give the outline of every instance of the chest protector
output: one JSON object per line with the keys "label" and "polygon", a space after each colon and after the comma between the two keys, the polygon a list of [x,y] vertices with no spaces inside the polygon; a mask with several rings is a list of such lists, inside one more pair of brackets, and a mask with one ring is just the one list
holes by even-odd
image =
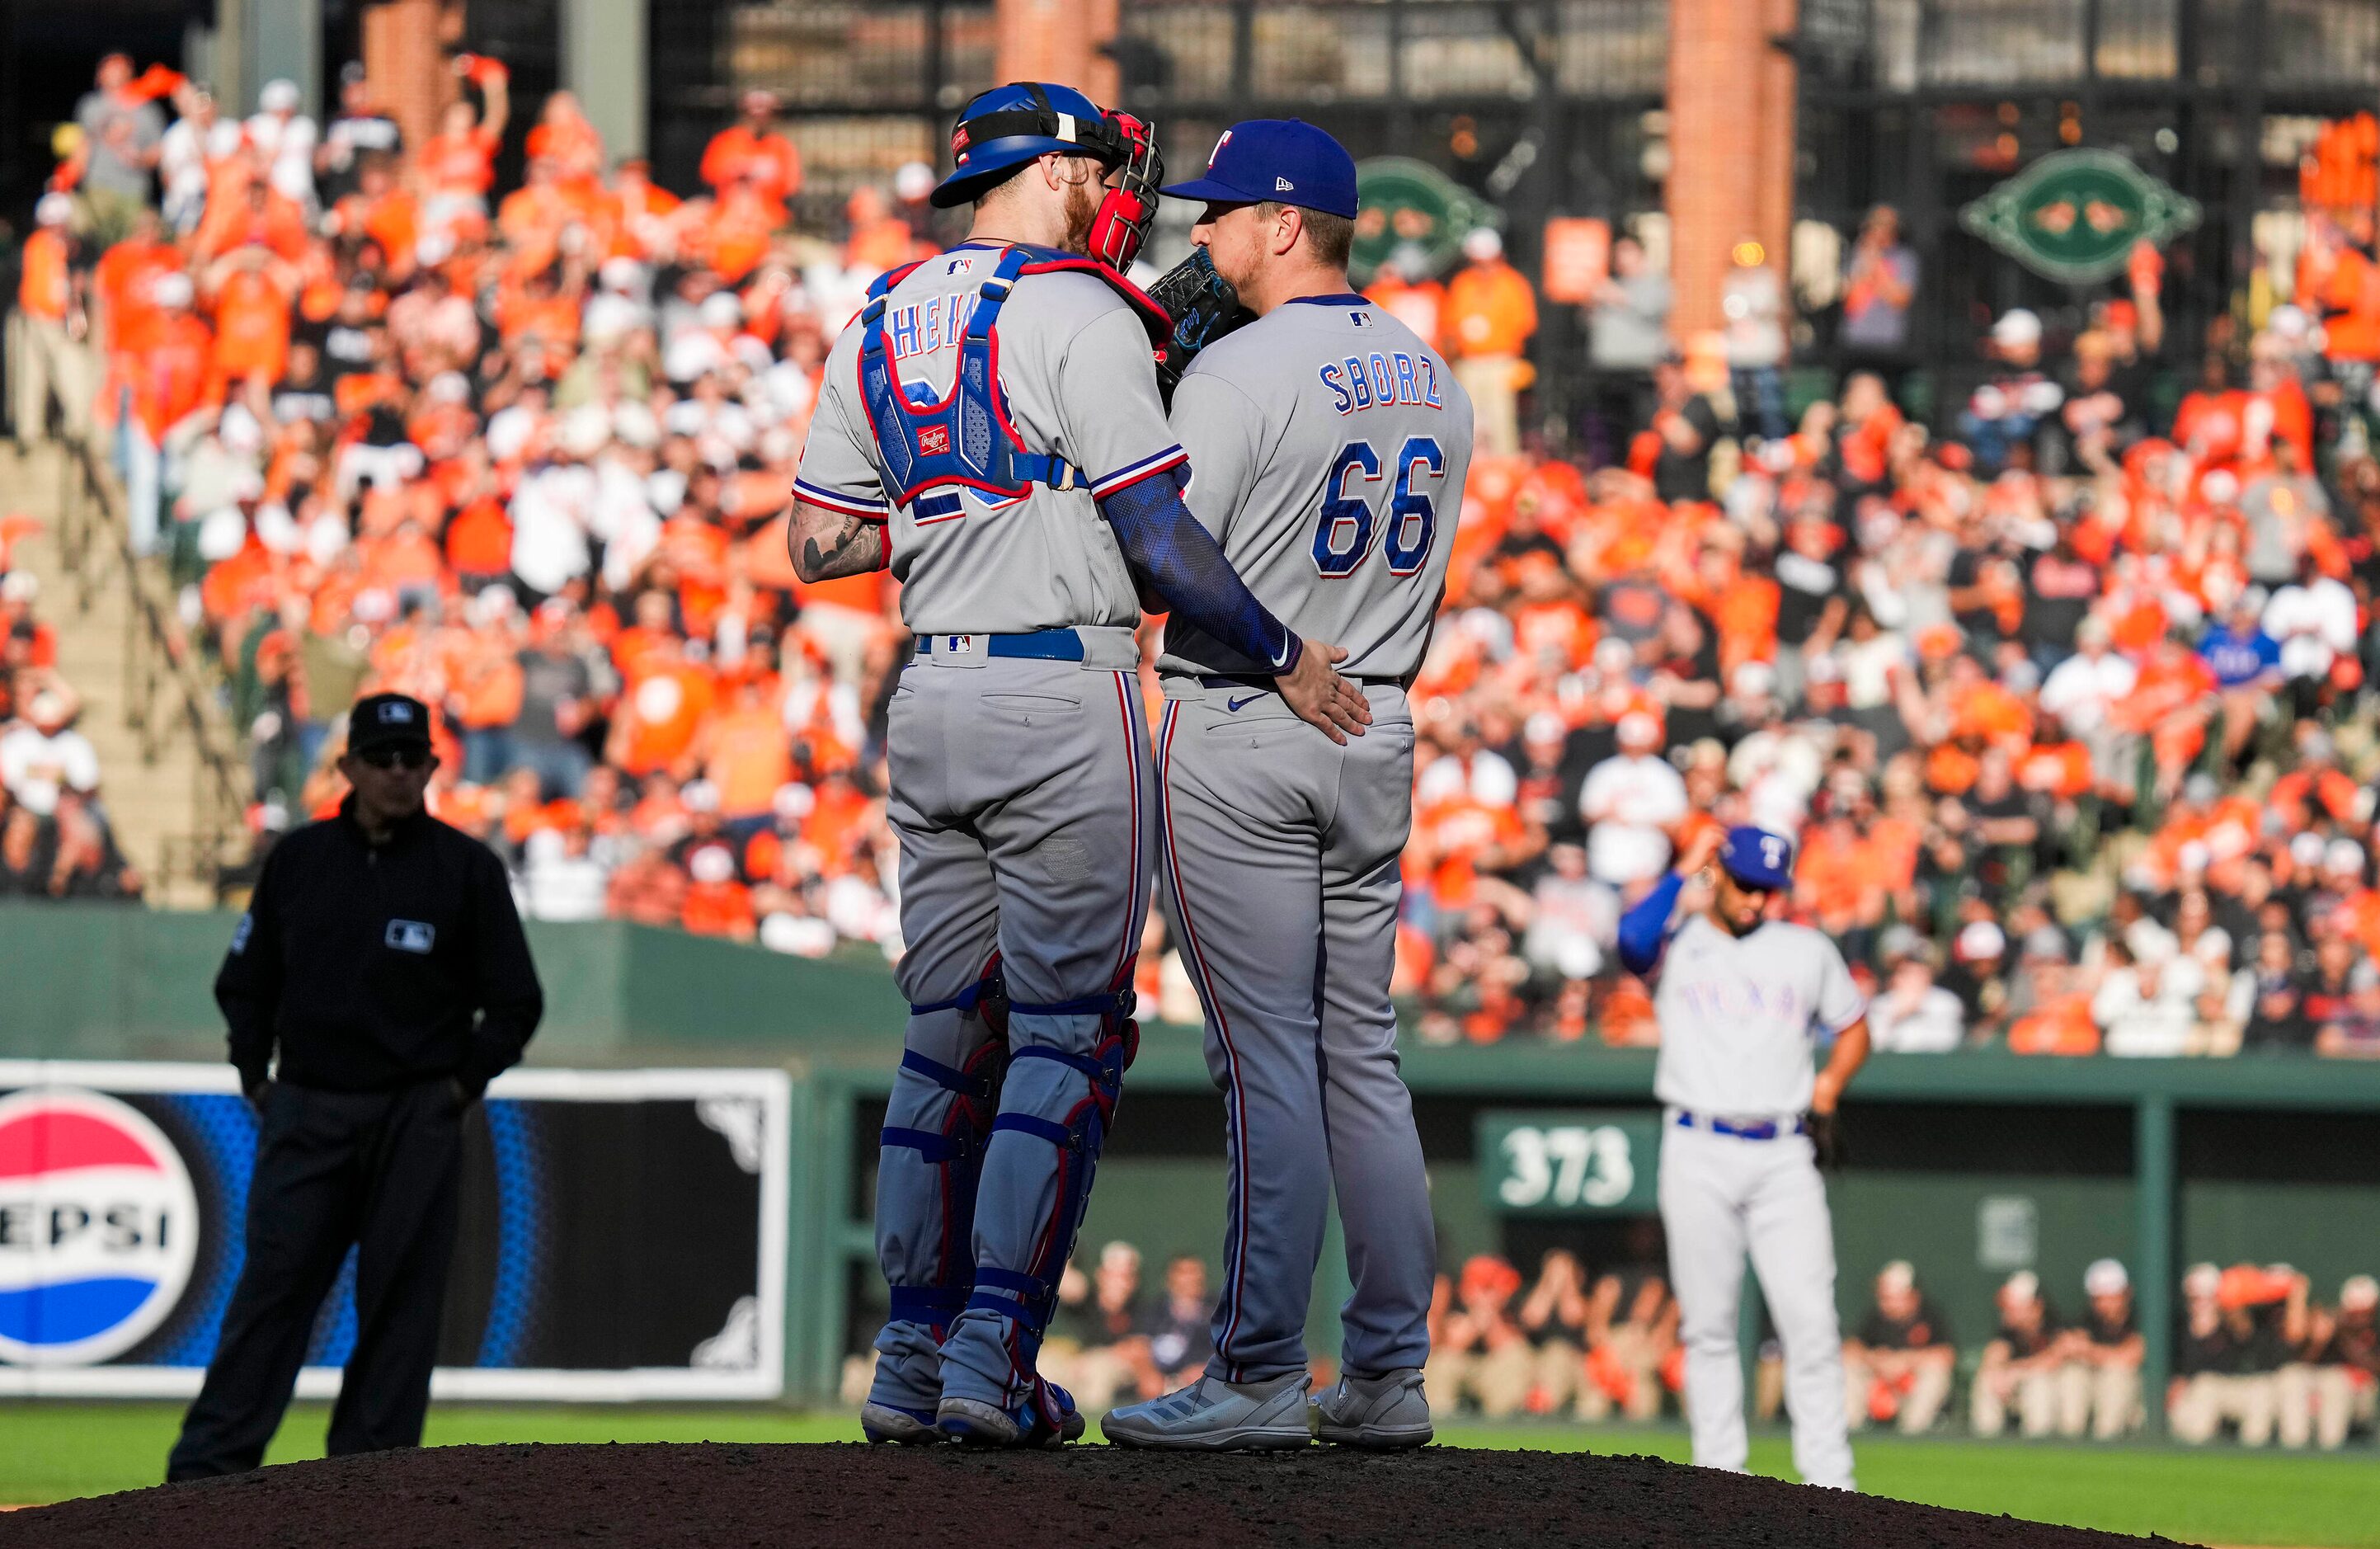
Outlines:
{"label": "chest protector", "polygon": [[921,384],[901,383],[886,342],[883,319],[891,293],[919,264],[909,264],[887,273],[872,283],[863,312],[858,372],[861,395],[880,455],[883,486],[894,506],[906,506],[929,491],[951,491],[917,513],[926,518],[957,515],[957,488],[971,488],[1002,500],[1021,497],[1034,482],[1062,491],[1087,487],[1089,475],[1057,454],[1028,449],[1009,416],[999,373],[998,319],[1017,280],[1037,274],[1072,272],[1092,274],[1122,295],[1140,317],[1155,347],[1169,337],[1172,321],[1137,287],[1101,263],[1051,250],[1013,245],[1002,252],[992,275],[983,283],[960,344],[960,357],[952,387],[939,401]]}

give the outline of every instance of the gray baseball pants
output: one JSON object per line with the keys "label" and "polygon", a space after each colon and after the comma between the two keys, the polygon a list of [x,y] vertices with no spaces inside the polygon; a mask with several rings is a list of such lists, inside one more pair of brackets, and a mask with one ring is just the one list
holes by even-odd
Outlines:
{"label": "gray baseball pants", "polygon": [[1231,1382],[1256,1382],[1307,1368],[1303,1329],[1335,1184],[1354,1290],[1342,1311],[1344,1368],[1368,1375],[1425,1364],[1436,1249],[1423,1158],[1395,1047],[1396,1022],[1389,994],[1402,885],[1398,860],[1410,828],[1415,730],[1402,689],[1386,683],[1366,688],[1375,721],[1342,748],[1295,716],[1270,689],[1169,677],[1158,755],[1165,909],[1205,1011],[1208,1065],[1225,1099],[1229,1174],[1225,1256],[1209,1373]]}
{"label": "gray baseball pants", "polygon": [[1155,805],[1131,630],[1084,628],[1085,663],[986,657],[986,637],[939,637],[905,668],[890,705],[891,822],[901,841],[900,909],[905,948],[895,976],[912,1008],[880,1153],[877,1207],[878,1255],[892,1292],[892,1315],[880,1335],[872,1401],[929,1412],[943,1396],[1016,1407],[1032,1394],[1039,1339],[1075,1238],[1120,1081],[1134,965],[1149,895]]}

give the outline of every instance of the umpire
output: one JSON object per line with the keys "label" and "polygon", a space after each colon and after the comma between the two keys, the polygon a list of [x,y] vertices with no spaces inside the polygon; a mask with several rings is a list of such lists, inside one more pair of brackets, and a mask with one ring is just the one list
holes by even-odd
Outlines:
{"label": "umpire", "polygon": [[435,764],[427,707],[408,696],[379,693],[355,703],[341,768],[353,787],[335,817],[294,831],[271,852],[214,986],[244,1092],[261,1119],[246,1226],[246,1262],[212,1360],[168,1462],[169,1482],[257,1468],[290,1399],[318,1312],[351,1243],[357,1245],[357,1336],[327,1436],[332,1456],[419,1445],[456,1226],[461,1119],[492,1078],[518,1060],[542,1013],[542,997],[501,861],[482,845],[423,811],[424,791]]}

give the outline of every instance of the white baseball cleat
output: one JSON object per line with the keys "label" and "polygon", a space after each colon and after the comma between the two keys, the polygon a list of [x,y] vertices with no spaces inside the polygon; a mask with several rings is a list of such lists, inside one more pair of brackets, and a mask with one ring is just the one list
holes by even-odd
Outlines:
{"label": "white baseball cleat", "polygon": [[942,1443],[948,1439],[937,1426],[935,1411],[916,1409],[870,1400],[863,1406],[861,1416],[864,1435],[869,1443],[909,1445]]}
{"label": "white baseball cleat", "polygon": [[1420,1368],[1405,1368],[1370,1378],[1347,1374],[1312,1401],[1316,1433],[1320,1441],[1378,1450],[1396,1450],[1421,1446],[1432,1440],[1433,1431]]}
{"label": "white baseball cleat", "polygon": [[1110,1411],[1101,1421],[1102,1433],[1111,1444],[1135,1448],[1217,1451],[1301,1449],[1312,1442],[1307,1411],[1308,1375],[1301,1371],[1262,1383],[1234,1384],[1206,1374],[1188,1386],[1161,1397]]}

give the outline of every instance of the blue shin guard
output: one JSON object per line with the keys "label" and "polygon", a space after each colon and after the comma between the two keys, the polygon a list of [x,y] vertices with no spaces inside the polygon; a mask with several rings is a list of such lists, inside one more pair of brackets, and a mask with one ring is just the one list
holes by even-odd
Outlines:
{"label": "blue shin guard", "polygon": [[1007,1063],[1005,1003],[996,954],[978,982],[952,1000],[913,1007],[912,1043],[920,1019],[954,1010],[962,1019],[957,1042],[965,1048],[978,1020],[983,1028],[962,1066],[952,1066],[911,1047],[905,1052],[882,1131],[879,1179],[879,1249],[890,1292],[888,1320],[874,1345],[882,1356],[863,1422],[872,1440],[933,1440],[932,1418],[940,1389],[939,1349],[973,1288],[973,1235],[979,1179]]}
{"label": "blue shin guard", "polygon": [[[1013,1415],[1021,1404],[1038,1402],[1038,1354],[1086,1211],[1096,1168],[1138,1039],[1128,989],[1052,1005],[1012,1004],[1011,1010],[1035,1022],[1019,1022],[1001,1112],[991,1124],[996,1159],[987,1177],[974,1287],[945,1360],[944,1429],[949,1431],[953,1403],[968,1417],[978,1410]],[[1090,1054],[1027,1039],[1057,1033],[1041,1019],[1098,1014]]]}

